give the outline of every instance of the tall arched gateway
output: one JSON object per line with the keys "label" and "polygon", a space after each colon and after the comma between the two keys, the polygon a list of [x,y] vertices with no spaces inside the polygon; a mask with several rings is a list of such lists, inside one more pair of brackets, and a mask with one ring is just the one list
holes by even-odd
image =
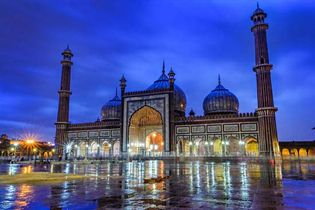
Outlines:
{"label": "tall arched gateway", "polygon": [[128,148],[130,154],[161,154],[164,150],[163,123],[161,114],[153,108],[148,106],[144,106],[132,114],[129,123],[128,130],[129,137],[128,135],[129,143]]}

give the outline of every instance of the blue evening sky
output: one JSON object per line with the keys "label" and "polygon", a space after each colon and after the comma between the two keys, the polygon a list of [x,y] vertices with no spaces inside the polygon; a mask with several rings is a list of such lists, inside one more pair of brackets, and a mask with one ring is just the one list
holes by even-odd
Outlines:
{"label": "blue evening sky", "polygon": [[[111,0],[73,1],[11,0],[2,0],[0,4],[0,69],[1,73],[0,92],[0,133],[6,133],[15,138],[25,133],[36,133],[43,139],[52,141],[54,137],[54,123],[56,118],[61,70],[61,51],[69,44],[74,54],[71,89],[72,89],[70,117],[72,123],[95,121],[100,113],[101,106],[114,96],[118,81],[124,72],[127,81],[127,91],[145,89],[160,76],[163,58],[168,69],[172,66],[176,74],[176,83],[185,91],[188,102],[187,113],[192,107],[198,115],[203,114],[202,105],[203,99],[217,84],[217,75],[221,74],[222,84],[239,98],[241,112],[253,112],[257,106],[255,73],[251,70],[254,64],[254,49],[253,34],[249,31],[252,24],[250,17],[256,6],[256,1],[250,0]],[[314,140],[315,130],[310,129],[315,126],[315,71],[314,67],[315,35],[315,5],[313,1],[289,0],[262,0],[259,5],[269,14],[265,22],[269,23],[268,40],[270,60],[274,67],[272,75],[275,103],[279,110],[277,114],[277,125],[280,140]]]}

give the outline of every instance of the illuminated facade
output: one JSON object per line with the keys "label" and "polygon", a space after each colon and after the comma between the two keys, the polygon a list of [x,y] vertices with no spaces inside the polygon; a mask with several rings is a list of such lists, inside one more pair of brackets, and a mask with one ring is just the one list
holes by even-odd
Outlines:
{"label": "illuminated facade", "polygon": [[95,158],[119,155],[165,155],[204,156],[260,156],[268,158],[274,158],[280,156],[275,117],[276,108],[274,107],[271,80],[271,73],[272,66],[269,62],[266,32],[269,26],[265,23],[266,13],[258,7],[250,18],[254,24],[251,29],[255,39],[255,65],[253,69],[256,74],[258,107],[253,113],[238,113],[239,103],[237,97],[222,85],[220,78],[216,87],[205,98],[203,102],[204,116],[195,116],[192,109],[186,117],[186,96],[182,89],[175,84],[175,74],[172,69],[166,74],[164,62],[161,76],[149,87],[142,91],[126,92],[127,81],[123,76],[120,81],[120,95],[116,92],[115,97],[104,105],[101,110],[101,119],[95,122],[74,124],[69,122],[69,112],[70,84],[72,60],[72,52],[68,47],[63,53],[61,87],[59,93],[59,106],[56,127],[56,144],[59,155],[70,155],[76,157],[86,157]]}

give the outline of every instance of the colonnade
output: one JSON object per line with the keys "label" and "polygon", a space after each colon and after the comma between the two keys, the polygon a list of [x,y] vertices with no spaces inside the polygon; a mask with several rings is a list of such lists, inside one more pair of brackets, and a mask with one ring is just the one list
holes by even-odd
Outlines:
{"label": "colonnade", "polygon": [[239,140],[236,138],[230,138],[226,140],[222,140],[219,138],[214,139],[209,141],[200,139],[194,140],[195,141],[182,139],[177,142],[177,154],[185,156],[250,156],[255,157],[259,155],[258,146],[258,141],[254,138],[248,138],[243,140]]}

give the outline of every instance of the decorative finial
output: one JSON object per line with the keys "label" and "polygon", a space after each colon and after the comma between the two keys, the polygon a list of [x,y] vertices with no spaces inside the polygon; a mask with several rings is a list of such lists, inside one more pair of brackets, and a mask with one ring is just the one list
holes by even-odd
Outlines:
{"label": "decorative finial", "polygon": [[67,44],[67,46],[65,50],[66,51],[70,51],[71,53],[71,50],[69,46],[69,44]]}
{"label": "decorative finial", "polygon": [[116,98],[118,95],[117,90],[117,86],[116,89],[116,96],[115,94]]}
{"label": "decorative finial", "polygon": [[71,61],[71,57],[73,56],[72,52],[69,46],[69,45],[68,43],[66,49],[63,49],[65,50],[61,53],[64,57],[64,61],[65,60]]}
{"label": "decorative finial", "polygon": [[174,78],[175,74],[172,67],[171,67],[169,72],[168,75],[170,77]]}
{"label": "decorative finial", "polygon": [[220,74],[218,76],[218,84],[221,85],[221,81]]}
{"label": "decorative finial", "polygon": [[259,2],[257,0],[257,9],[261,8],[259,6]]}
{"label": "decorative finial", "polygon": [[189,113],[190,118],[191,117],[195,116],[195,113],[191,107],[191,109]]}
{"label": "decorative finial", "polygon": [[165,63],[163,59],[162,73],[165,74]]}
{"label": "decorative finial", "polygon": [[124,76],[124,74],[123,74],[120,80],[120,82],[126,82],[126,80]]}

